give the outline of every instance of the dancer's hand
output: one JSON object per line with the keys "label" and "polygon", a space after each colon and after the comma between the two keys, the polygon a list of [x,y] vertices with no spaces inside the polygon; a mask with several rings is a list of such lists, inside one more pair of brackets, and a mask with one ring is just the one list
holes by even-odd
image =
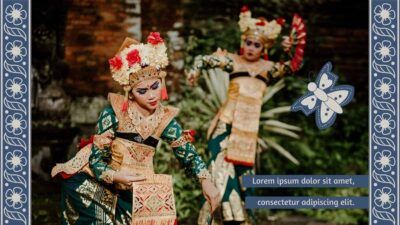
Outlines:
{"label": "dancer's hand", "polygon": [[215,186],[211,181],[210,179],[204,179],[201,184],[202,186],[203,194],[206,199],[209,203],[211,207],[211,213],[215,211],[216,207],[217,209],[220,201],[220,195],[218,190]]}
{"label": "dancer's hand", "polygon": [[114,174],[113,178],[113,182],[117,183],[121,183],[128,186],[131,186],[133,182],[135,182],[142,181],[146,179],[145,177],[137,174],[130,171],[124,170],[120,171],[116,171]]}
{"label": "dancer's hand", "polygon": [[281,43],[284,49],[284,51],[289,51],[292,45],[293,44],[291,39],[287,36],[283,36],[283,40],[282,43]]}
{"label": "dancer's hand", "polygon": [[192,69],[193,70],[186,70],[185,73],[187,77],[188,84],[191,86],[196,86],[194,85],[198,82],[197,81],[200,71]]}
{"label": "dancer's hand", "polygon": [[221,48],[218,48],[216,52],[215,52],[212,54],[219,57],[223,57],[227,55],[227,50],[224,49],[223,51]]}

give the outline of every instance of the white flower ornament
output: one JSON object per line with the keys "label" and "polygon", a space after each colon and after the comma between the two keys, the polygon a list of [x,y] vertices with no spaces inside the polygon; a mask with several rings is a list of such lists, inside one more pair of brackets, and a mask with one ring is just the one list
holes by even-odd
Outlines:
{"label": "white flower ornament", "polygon": [[392,97],[392,95],[393,93],[394,95],[396,86],[393,84],[390,78],[385,77],[381,79],[377,79],[374,84],[374,93],[384,99],[388,99]]}
{"label": "white flower ornament", "polygon": [[387,3],[384,3],[384,4],[376,6],[374,10],[375,17],[374,15],[374,17],[375,21],[384,25],[389,25],[394,18],[395,20],[396,15],[394,10],[391,9],[391,5]]}
{"label": "white flower ornament", "polygon": [[380,207],[384,209],[389,209],[395,201],[395,195],[393,194],[391,189],[387,187],[385,187],[381,189],[377,189],[374,194],[374,203]]}
{"label": "white flower ornament", "polygon": [[391,156],[391,152],[387,150],[385,150],[381,152],[377,152],[374,157],[374,166],[378,169],[384,172],[389,172],[394,165],[395,167],[395,157]]}
{"label": "white flower ornament", "polygon": [[5,14],[6,14],[5,17],[6,21],[15,25],[21,25],[26,18],[27,18],[27,14],[26,10],[24,10],[22,5],[18,3],[6,7]]}
{"label": "white flower ornament", "polygon": [[5,157],[6,161],[6,167],[9,169],[14,171],[15,172],[21,172],[23,168],[23,166],[26,166],[27,162],[27,158],[24,156],[23,155],[22,151],[18,150],[16,150],[12,152],[8,152]]}
{"label": "white flower ornament", "polygon": [[396,122],[392,119],[392,116],[388,113],[382,113],[384,114],[375,116],[374,121],[375,125],[374,126],[375,131],[384,135],[386,135],[390,134],[393,129],[395,129]]}
{"label": "white flower ornament", "polygon": [[25,120],[23,118],[22,114],[18,113],[14,113],[16,114],[6,116],[6,121],[5,119],[6,127],[5,125],[7,131],[14,134],[14,135],[18,135],[22,134],[23,130],[27,128],[27,124]]}
{"label": "white flower ornament", "polygon": [[6,204],[10,207],[14,208],[15,209],[19,209],[21,208],[23,204],[27,202],[27,197],[25,193],[24,195],[22,188],[18,187],[16,187],[12,189],[8,189],[5,194],[6,200]]}
{"label": "white flower ornament", "polygon": [[374,51],[375,49],[374,55],[375,57],[383,62],[387,62],[391,61],[392,57],[395,56],[396,52],[395,48],[391,46],[391,42],[387,40],[382,41],[384,42],[379,42],[374,45]]}
{"label": "white flower ornament", "polygon": [[24,93],[25,94],[27,91],[27,86],[24,84],[22,79],[18,77],[16,77],[12,79],[8,79],[5,84],[6,89],[5,91],[7,96],[11,97],[15,99],[21,99]]}
{"label": "white flower ornament", "polygon": [[21,62],[26,55],[27,55],[27,51],[25,47],[23,47],[23,43],[21,41],[17,40],[16,41],[7,43],[5,47],[5,54],[7,58],[7,59],[11,60],[15,62]]}

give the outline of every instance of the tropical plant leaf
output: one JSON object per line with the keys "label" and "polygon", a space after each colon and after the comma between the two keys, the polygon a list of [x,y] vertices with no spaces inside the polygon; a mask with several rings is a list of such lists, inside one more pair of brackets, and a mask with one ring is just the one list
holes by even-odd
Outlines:
{"label": "tropical plant leaf", "polygon": [[211,81],[207,72],[203,71],[203,76],[205,79],[207,87],[211,94],[210,96],[212,100],[215,104],[216,106],[220,106],[221,104],[221,102],[219,102],[215,89],[214,90],[213,85]]}
{"label": "tropical plant leaf", "polygon": [[289,152],[284,148],[278,144],[274,141],[268,138],[263,139],[261,140],[266,142],[265,143],[271,147],[271,148],[276,150],[285,157],[295,164],[298,165],[300,164],[298,160]]}
{"label": "tropical plant leaf", "polygon": [[260,150],[264,150],[264,151],[269,149],[269,147],[262,138],[258,138],[258,142],[257,140],[258,144],[263,148]]}
{"label": "tropical plant leaf", "polygon": [[270,99],[278,92],[283,88],[285,87],[284,80],[282,79],[280,80],[275,84],[269,87],[268,86],[267,92],[263,99],[263,103],[265,103]]}
{"label": "tropical plant leaf", "polygon": [[291,106],[281,106],[283,107],[279,107],[271,109],[261,113],[261,118],[271,118],[276,116],[276,114],[286,113],[290,112],[290,110]]}
{"label": "tropical plant leaf", "polygon": [[199,102],[199,110],[204,113],[210,116],[211,116],[215,115],[215,111],[211,109],[207,103],[209,102],[205,101],[203,102]]}
{"label": "tropical plant leaf", "polygon": [[264,130],[267,131],[269,131],[275,133],[280,134],[297,139],[301,138],[295,133],[286,129],[276,127],[272,126],[264,126]]}
{"label": "tropical plant leaf", "polygon": [[219,68],[216,68],[214,69],[218,79],[218,83],[221,85],[223,85],[225,92],[223,93],[226,100],[227,95],[227,91],[229,87],[229,74],[225,71]]}
{"label": "tropical plant leaf", "polygon": [[276,120],[270,120],[272,119],[264,121],[263,122],[264,125],[279,127],[279,128],[291,130],[296,131],[301,131],[301,128],[296,126],[292,125]]}
{"label": "tropical plant leaf", "polygon": [[219,100],[220,103],[225,102],[227,95],[227,85],[225,80],[224,77],[228,78],[228,74],[225,73],[225,74],[214,69],[213,69],[208,70],[208,71],[211,83]]}

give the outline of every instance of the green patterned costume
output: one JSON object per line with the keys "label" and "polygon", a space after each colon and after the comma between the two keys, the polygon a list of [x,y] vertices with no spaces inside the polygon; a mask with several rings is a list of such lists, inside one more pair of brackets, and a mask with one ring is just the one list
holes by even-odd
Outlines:
{"label": "green patterned costume", "polygon": [[[88,225],[89,224],[102,224],[113,225],[118,224],[130,225],[132,221],[132,188],[122,188],[112,183],[112,176],[117,168],[124,169],[125,158],[121,161],[118,161],[118,153],[114,154],[113,145],[105,147],[99,147],[95,140],[94,144],[87,146],[79,151],[75,157],[66,163],[57,165],[52,171],[52,175],[61,174],[67,174],[68,179],[63,180],[62,185],[62,224]],[[174,118],[176,114],[171,111],[172,107],[162,107],[163,111],[160,114],[160,122],[150,136],[150,138],[159,138],[171,144],[174,154],[189,175],[202,178],[208,174],[205,164],[196,151],[195,147],[185,139],[185,135],[180,125]],[[98,120],[96,133],[100,135],[106,132],[132,134],[125,131],[121,126],[129,127],[126,122],[131,120],[124,119],[121,112],[115,112],[116,108],[111,106],[104,109]],[[149,166],[143,170],[133,171],[144,175],[148,174],[152,175],[152,162],[154,152],[149,152],[144,143],[136,145],[132,145],[130,149],[130,154],[135,154],[135,162],[140,168]],[[131,141],[124,140],[116,135],[117,138],[111,143],[117,143],[121,141],[125,143],[135,143]],[[139,148],[136,149],[135,146],[143,146],[144,150]],[[140,130],[138,125],[133,126],[136,130]],[[116,101],[122,97],[118,96],[113,99]],[[126,154],[120,157],[127,157]],[[90,147],[90,149],[84,149]]]}

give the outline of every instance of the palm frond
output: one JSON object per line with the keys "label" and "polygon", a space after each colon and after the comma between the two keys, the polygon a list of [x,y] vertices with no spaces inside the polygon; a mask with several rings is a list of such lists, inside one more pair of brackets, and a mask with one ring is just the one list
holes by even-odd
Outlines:
{"label": "palm frond", "polygon": [[301,128],[296,126],[292,125],[276,120],[274,120],[270,119],[270,120],[263,121],[262,123],[265,125],[272,126],[280,128],[285,129],[296,131],[301,131]]}
{"label": "palm frond", "polygon": [[292,107],[288,106],[281,106],[283,107],[279,107],[271,109],[261,113],[261,118],[272,118],[276,116],[276,114],[278,114],[290,112],[290,108]]}
{"label": "palm frond", "polygon": [[271,86],[267,89],[267,92],[263,99],[263,103],[265,103],[270,99],[278,92],[283,88],[285,87],[284,80],[282,79],[280,80],[275,84]]}
{"label": "palm frond", "polygon": [[296,158],[289,152],[284,148],[278,144],[273,140],[268,138],[264,138],[266,139],[258,139],[262,141],[260,142],[264,142],[265,140],[265,144],[276,150],[285,157],[295,164],[298,165],[300,164]]}
{"label": "palm frond", "polygon": [[210,69],[209,71],[208,69],[209,76],[211,83],[213,89],[220,103],[225,102],[225,101],[227,97],[227,88],[229,80],[228,79],[228,74],[220,69],[219,70],[215,69]]}
{"label": "palm frond", "polygon": [[220,102],[216,93],[216,91],[213,84],[212,83],[207,72],[205,71],[203,71],[203,76],[205,79],[206,84],[208,89],[209,90],[211,95],[210,96],[212,100],[215,104],[215,105],[219,106],[223,103]]}
{"label": "palm frond", "polygon": [[211,117],[215,115],[216,111],[216,110],[211,109],[207,103],[209,101],[202,101],[204,102],[199,102],[198,105],[199,111],[200,111]]}
{"label": "palm frond", "polygon": [[299,136],[295,133],[291,131],[284,129],[276,127],[270,126],[265,126],[263,130],[272,132],[273,133],[281,134],[286,136],[291,137],[295,139],[299,139],[301,137]]}

